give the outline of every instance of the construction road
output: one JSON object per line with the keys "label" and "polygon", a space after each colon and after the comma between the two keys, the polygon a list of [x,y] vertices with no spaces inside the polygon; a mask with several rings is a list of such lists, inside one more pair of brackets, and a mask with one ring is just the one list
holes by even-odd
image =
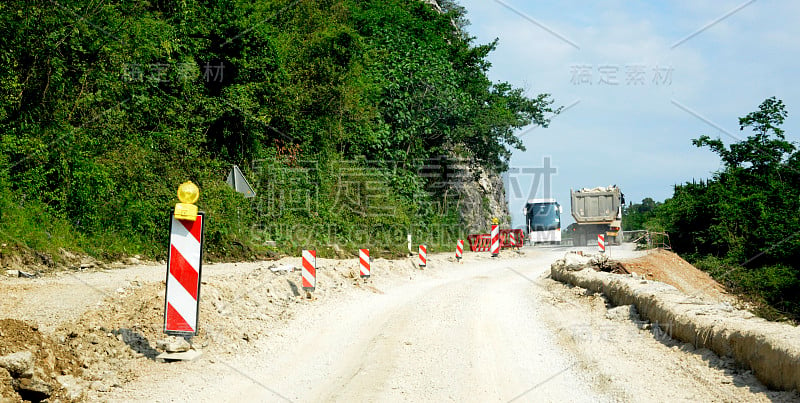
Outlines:
{"label": "construction road", "polygon": [[[630,321],[606,320],[603,298],[586,296],[546,278],[551,263],[573,248],[526,248],[524,255],[508,258],[468,260],[465,264],[441,263],[438,269],[431,267],[426,277],[396,282],[376,293],[362,292],[346,294],[325,303],[306,307],[276,333],[263,340],[260,354],[205,356],[195,363],[162,364],[163,368],[103,397],[110,400],[159,401],[275,401],[344,402],[451,401],[466,402],[713,400],[718,401],[767,400],[756,381],[706,357],[640,328]],[[619,256],[636,253],[611,250]]]}

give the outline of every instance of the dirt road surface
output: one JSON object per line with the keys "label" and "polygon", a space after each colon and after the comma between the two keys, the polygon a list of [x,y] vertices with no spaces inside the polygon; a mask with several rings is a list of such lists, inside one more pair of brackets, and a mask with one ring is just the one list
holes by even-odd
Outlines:
{"label": "dirt road surface", "polygon": [[[263,336],[249,342],[252,348],[244,352],[211,345],[197,362],[158,363],[142,357],[133,380],[87,395],[92,400],[119,401],[262,401],[266,402],[295,401],[434,401],[501,402],[520,401],[791,401],[798,398],[797,393],[768,391],[748,372],[726,359],[672,340],[662,331],[614,314],[602,298],[548,279],[550,263],[563,256],[568,248],[525,248],[521,253],[505,251],[499,259],[469,253],[461,265],[448,257],[433,255],[426,271],[415,270],[411,259],[405,269],[388,276],[376,270],[370,282],[309,301],[300,299],[280,321],[273,321]],[[109,289],[132,281],[159,282],[164,272],[140,267],[106,273],[87,274],[77,280]],[[208,283],[221,276],[250,276],[256,265],[220,265],[208,271]],[[643,252],[612,250],[615,258],[639,257]],[[74,318],[61,309],[55,313],[60,321]],[[92,306],[89,297],[79,306]]]}
{"label": "dirt road surface", "polygon": [[[425,401],[641,401],[664,400],[743,401],[792,400],[796,395],[766,391],[750,374],[706,352],[697,352],[651,330],[640,330],[634,322],[609,320],[603,298],[588,296],[546,278],[551,263],[565,253],[565,248],[529,250],[513,258],[473,260],[461,265],[445,262],[433,263],[424,277],[409,281],[399,278],[372,293],[345,293],[323,304],[303,306],[294,319],[276,333],[263,340],[257,354],[243,356],[208,356],[196,363],[171,365],[173,373],[168,379],[159,370],[107,396],[110,400],[173,401]],[[638,252],[616,251],[616,257],[636,257]]]}

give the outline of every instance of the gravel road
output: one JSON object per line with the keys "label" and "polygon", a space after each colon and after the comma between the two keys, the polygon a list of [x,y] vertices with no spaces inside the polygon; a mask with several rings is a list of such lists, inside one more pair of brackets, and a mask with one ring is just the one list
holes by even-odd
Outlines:
{"label": "gravel road", "polygon": [[[442,260],[428,269],[423,277],[396,278],[369,292],[348,292],[315,304],[300,305],[293,319],[259,342],[258,354],[207,355],[195,363],[164,364],[159,370],[143,374],[137,381],[99,397],[111,400],[154,401],[342,401],[462,401],[479,402],[502,401],[791,401],[797,394],[768,391],[748,373],[725,360],[674,341],[653,330],[644,330],[631,320],[608,319],[604,299],[547,279],[550,263],[563,256],[567,248],[541,248],[497,259],[469,259],[461,265]],[[634,257],[639,253],[616,249],[616,258]]]}

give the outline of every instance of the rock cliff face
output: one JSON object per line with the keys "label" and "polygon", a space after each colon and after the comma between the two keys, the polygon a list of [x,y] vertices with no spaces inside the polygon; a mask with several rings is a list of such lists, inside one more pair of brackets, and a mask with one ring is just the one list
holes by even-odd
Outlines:
{"label": "rock cliff face", "polygon": [[488,233],[493,218],[497,218],[502,226],[510,228],[510,215],[504,185],[501,174],[487,171],[468,160],[463,160],[447,157],[429,163],[431,167],[436,167],[437,173],[435,182],[444,184],[446,186],[438,186],[438,191],[442,193],[443,199],[449,208],[458,208],[463,230],[468,233]]}
{"label": "rock cliff face", "polygon": [[510,222],[510,216],[503,180],[499,173],[488,172],[482,168],[469,169],[471,175],[467,180],[456,185],[460,196],[460,204],[459,209],[463,225],[468,233],[479,233],[488,232],[493,218],[497,218],[502,226],[509,228]]}

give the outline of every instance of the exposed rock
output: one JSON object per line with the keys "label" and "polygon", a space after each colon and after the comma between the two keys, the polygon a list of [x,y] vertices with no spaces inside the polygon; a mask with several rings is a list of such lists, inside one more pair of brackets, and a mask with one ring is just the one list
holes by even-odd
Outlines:
{"label": "exposed rock", "polygon": [[6,270],[6,275],[10,277],[19,277],[19,271],[17,270]]}
{"label": "exposed rock", "polygon": [[17,394],[12,385],[13,380],[10,374],[4,368],[0,368],[0,402],[5,403],[13,403],[22,402],[21,398]]}
{"label": "exposed rock", "polygon": [[43,264],[49,267],[55,267],[55,263],[51,256],[49,254],[37,251],[35,254],[42,264]]}
{"label": "exposed rock", "polygon": [[564,257],[564,265],[567,270],[581,270],[587,267],[591,264],[591,257],[587,256],[580,255],[573,253],[567,253]]}
{"label": "exposed rock", "polygon": [[34,364],[34,356],[32,352],[28,351],[21,351],[0,357],[0,368],[6,369],[14,378],[30,378],[33,376]]}
{"label": "exposed rock", "polygon": [[19,394],[28,400],[43,400],[49,398],[53,391],[52,386],[47,382],[43,380],[38,376],[35,376],[31,378],[24,378],[20,379],[17,388]]}
{"label": "exposed rock", "polygon": [[157,341],[156,345],[158,349],[169,353],[184,352],[188,351],[191,347],[189,343],[185,339],[178,337],[169,337],[171,338],[164,339]]}
{"label": "exposed rock", "polygon": [[289,272],[293,272],[295,268],[293,265],[289,264],[282,265],[278,266],[273,264],[268,268],[273,272],[282,272],[280,271]]}
{"label": "exposed rock", "polygon": [[69,260],[75,260],[79,257],[63,248],[59,248],[59,252],[62,257],[63,258]]}
{"label": "exposed rock", "polygon": [[95,391],[102,392],[106,392],[110,389],[109,388],[106,384],[98,380],[99,381],[94,381],[90,384],[90,388]]}
{"label": "exposed rock", "polygon": [[97,265],[93,262],[83,262],[85,263],[81,263],[80,266],[81,269],[86,269],[93,268]]}
{"label": "exposed rock", "polygon": [[497,173],[489,172],[476,165],[464,160],[455,160],[443,157],[431,162],[431,166],[438,167],[440,171],[445,172],[440,180],[444,183],[444,187],[434,185],[433,191],[443,192],[443,200],[447,207],[457,207],[459,211],[463,225],[468,233],[488,233],[493,218],[497,218],[502,226],[509,229],[511,221],[502,175]]}
{"label": "exposed rock", "polygon": [[56,380],[60,386],[63,390],[65,395],[70,399],[74,400],[78,400],[83,397],[84,391],[84,387],[80,383],[74,376],[70,375],[62,375],[56,377]]}
{"label": "exposed rock", "polygon": [[634,305],[623,305],[608,310],[605,316],[608,319],[616,321],[638,320],[638,313]]}
{"label": "exposed rock", "polygon": [[130,257],[125,259],[125,263],[129,265],[138,265],[141,263],[139,258],[137,257]]}

